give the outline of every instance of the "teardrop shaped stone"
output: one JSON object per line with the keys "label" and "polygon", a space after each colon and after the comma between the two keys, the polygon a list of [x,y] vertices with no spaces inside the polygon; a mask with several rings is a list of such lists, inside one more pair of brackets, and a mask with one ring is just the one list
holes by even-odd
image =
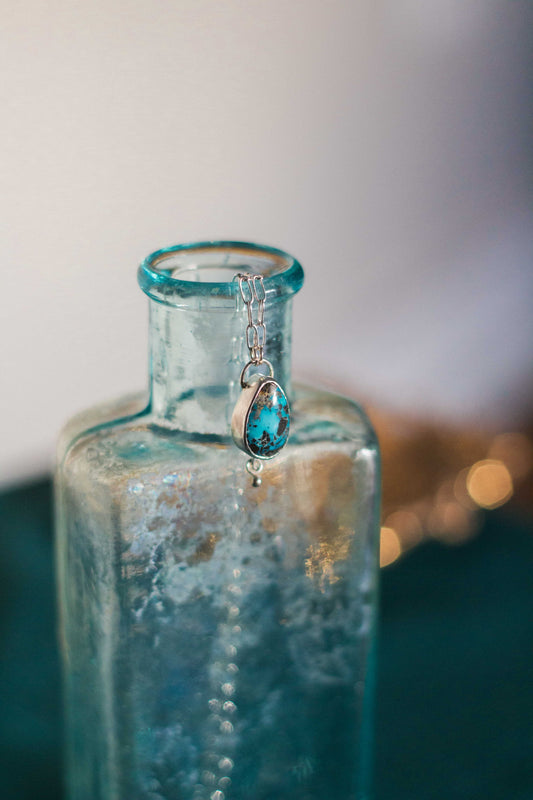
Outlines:
{"label": "teardrop shaped stone", "polygon": [[246,441],[251,452],[259,458],[269,458],[277,454],[285,444],[288,438],[290,423],[290,415],[288,401],[281,387],[274,381],[266,381],[254,399],[249,412],[245,432]]}

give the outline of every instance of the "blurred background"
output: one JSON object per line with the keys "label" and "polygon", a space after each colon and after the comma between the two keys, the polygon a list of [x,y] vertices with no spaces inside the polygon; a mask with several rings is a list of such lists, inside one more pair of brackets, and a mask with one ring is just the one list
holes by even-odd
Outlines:
{"label": "blurred background", "polygon": [[0,515],[3,634],[0,678],[5,689],[2,745],[8,798],[60,797],[57,655],[54,640],[49,477],[57,432],[68,417],[87,406],[146,385],[146,299],[136,285],[135,267],[148,252],[163,246],[196,239],[236,238],[278,246],[294,254],[306,269],[306,285],[295,301],[294,370],[364,401],[380,435],[384,459],[382,646],[378,681],[376,790],[380,798],[529,798],[533,796],[532,573],[533,267],[531,110],[533,5],[529,0],[331,0],[193,0],[96,0],[90,4],[30,1],[2,7],[0,173],[2,426]]}

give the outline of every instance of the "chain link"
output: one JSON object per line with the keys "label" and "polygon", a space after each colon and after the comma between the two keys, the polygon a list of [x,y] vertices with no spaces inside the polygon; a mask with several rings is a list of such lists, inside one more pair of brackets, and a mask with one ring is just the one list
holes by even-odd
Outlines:
{"label": "chain link", "polygon": [[238,278],[240,294],[247,311],[246,343],[250,353],[250,362],[255,365],[261,364],[264,360],[264,351],[266,340],[266,325],[264,321],[264,310],[266,294],[262,276],[245,273],[239,273],[236,277]]}

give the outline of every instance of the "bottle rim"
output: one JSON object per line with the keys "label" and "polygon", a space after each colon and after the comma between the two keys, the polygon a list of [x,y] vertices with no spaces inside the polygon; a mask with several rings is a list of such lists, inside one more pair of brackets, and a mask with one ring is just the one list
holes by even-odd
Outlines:
{"label": "bottle rim", "polygon": [[291,255],[280,249],[245,241],[215,240],[180,244],[160,249],[147,256],[138,268],[138,281],[141,288],[151,299],[170,306],[181,307],[194,304],[194,298],[215,298],[220,301],[234,301],[239,290],[235,276],[242,272],[262,275],[266,294],[269,301],[287,298],[299,291],[303,283],[304,273],[300,263]]}

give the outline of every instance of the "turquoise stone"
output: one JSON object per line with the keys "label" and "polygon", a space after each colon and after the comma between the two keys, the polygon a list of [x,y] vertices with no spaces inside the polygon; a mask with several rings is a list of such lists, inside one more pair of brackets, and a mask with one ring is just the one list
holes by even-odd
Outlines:
{"label": "turquoise stone", "polygon": [[269,458],[277,454],[285,444],[288,438],[290,423],[290,415],[288,401],[281,387],[274,381],[266,381],[255,397],[248,415],[245,432],[246,442],[251,453],[260,458]]}

